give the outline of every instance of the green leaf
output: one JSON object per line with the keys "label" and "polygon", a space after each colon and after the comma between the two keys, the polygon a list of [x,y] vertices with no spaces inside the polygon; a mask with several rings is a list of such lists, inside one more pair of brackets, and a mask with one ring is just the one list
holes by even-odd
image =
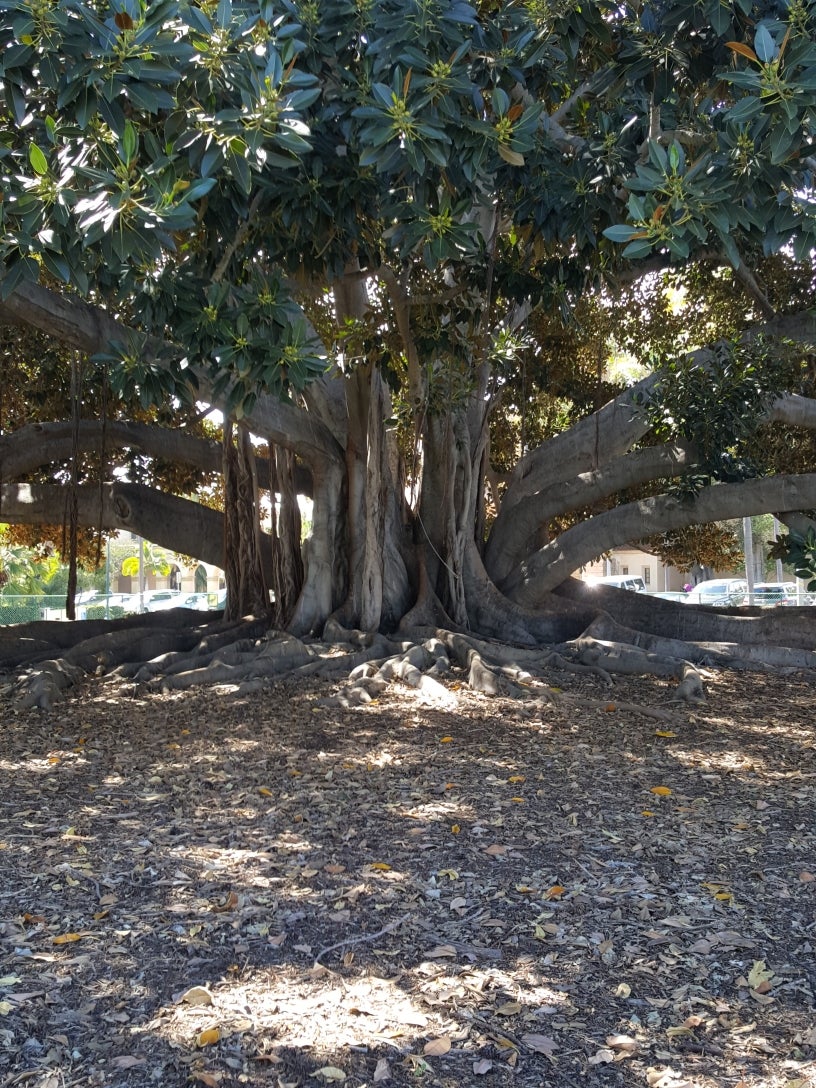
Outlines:
{"label": "green leaf", "polygon": [[612,241],[618,243],[629,242],[636,234],[640,233],[641,228],[627,224],[616,224],[607,228],[603,231],[603,235]]}
{"label": "green leaf", "polygon": [[754,49],[760,61],[764,63],[768,63],[774,60],[778,56],[779,50],[777,44],[765,25],[761,24],[757,29],[754,39]]}
{"label": "green leaf", "polygon": [[794,145],[798,143],[796,137],[788,132],[784,127],[780,125],[772,132],[769,143],[771,152],[771,162],[776,165],[781,164],[789,154]]}
{"label": "green leaf", "polygon": [[126,164],[130,164],[135,158],[138,150],[139,139],[136,129],[131,121],[127,121],[122,141],[123,156],[123,160]]}
{"label": "green leaf", "polygon": [[636,240],[627,245],[622,252],[622,256],[628,259],[637,259],[649,256],[652,252],[652,245],[647,239]]}
{"label": "green leaf", "polygon": [[492,99],[493,110],[498,117],[504,116],[508,111],[510,104],[510,100],[508,94],[500,87],[496,87],[493,92]]}
{"label": "green leaf", "polygon": [[35,173],[40,176],[45,175],[48,171],[48,163],[45,154],[36,144],[32,143],[29,147],[29,161]]}
{"label": "green leaf", "polygon": [[749,120],[756,116],[762,112],[762,102],[758,97],[748,96],[743,98],[733,107],[726,114],[727,120],[736,123],[741,123]]}
{"label": "green leaf", "polygon": [[498,149],[500,157],[506,162],[514,166],[523,166],[525,162],[524,156],[513,150],[506,144],[499,142]]}

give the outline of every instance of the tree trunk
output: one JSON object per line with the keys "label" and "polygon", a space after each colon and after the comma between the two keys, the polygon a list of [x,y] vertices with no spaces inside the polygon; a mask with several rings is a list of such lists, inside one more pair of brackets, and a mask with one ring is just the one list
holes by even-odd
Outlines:
{"label": "tree trunk", "polygon": [[284,629],[291,619],[303,585],[304,571],[301,550],[301,518],[294,481],[295,475],[294,455],[290,452],[270,445],[269,454],[271,521],[270,539],[272,555],[272,583],[275,606],[274,614],[276,625]]}
{"label": "tree trunk", "polygon": [[257,482],[254,470],[254,458],[249,433],[245,426],[239,424],[234,437],[235,427],[228,421],[224,421],[225,553],[223,562],[227,588],[225,619],[232,622],[245,615],[266,616],[272,614],[261,548],[260,519]]}

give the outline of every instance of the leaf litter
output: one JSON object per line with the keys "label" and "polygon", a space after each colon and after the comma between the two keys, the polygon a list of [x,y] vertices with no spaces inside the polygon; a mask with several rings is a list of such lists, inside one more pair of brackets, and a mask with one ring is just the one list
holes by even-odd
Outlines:
{"label": "leaf litter", "polygon": [[581,705],[481,697],[450,683],[456,710],[424,706],[412,692],[394,687],[373,703],[349,710],[324,706],[331,684],[281,685],[244,698],[198,693],[117,698],[99,681],[51,710],[7,709],[2,760],[5,775],[0,836],[0,1053],[10,1085],[223,1086],[416,1085],[646,1085],[655,1088],[812,1088],[816,1085],[813,947],[816,940],[814,683],[811,677],[723,673],[709,682],[710,704],[675,712],[671,731],[636,710],[666,696],[660,680],[632,677],[616,684],[616,714],[607,713],[600,680],[558,676],[558,684],[585,698]]}

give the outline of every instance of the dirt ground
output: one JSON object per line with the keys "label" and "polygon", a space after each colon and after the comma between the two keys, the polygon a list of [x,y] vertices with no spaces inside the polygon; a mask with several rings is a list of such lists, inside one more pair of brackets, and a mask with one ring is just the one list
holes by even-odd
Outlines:
{"label": "dirt ground", "polygon": [[[552,671],[552,687],[598,700],[595,706],[480,697],[453,683],[458,707],[442,710],[399,685],[368,706],[345,711],[319,706],[331,684],[283,685],[244,699],[216,692],[122,696],[112,680],[95,680],[50,710],[21,710],[3,702],[0,894],[0,1083],[38,1088],[257,1085],[272,1088],[403,1086],[646,1086],[650,1088],[809,1088],[816,1085],[816,753],[814,677],[716,672],[707,678],[708,702],[693,711],[673,703],[665,680],[624,680],[607,690],[599,679]],[[649,717],[636,707],[663,707],[671,721]]]}

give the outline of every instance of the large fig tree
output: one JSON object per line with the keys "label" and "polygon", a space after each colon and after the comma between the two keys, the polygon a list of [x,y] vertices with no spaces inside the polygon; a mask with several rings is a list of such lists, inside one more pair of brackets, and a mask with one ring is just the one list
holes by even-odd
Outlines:
{"label": "large fig tree", "polygon": [[[528,646],[572,638],[593,622],[608,641],[648,631],[658,648],[680,654],[683,642],[783,644],[810,665],[812,637],[804,617],[733,616],[614,594],[587,600],[568,580],[575,569],[613,546],[720,519],[771,511],[791,523],[794,545],[812,530],[816,477],[806,455],[789,474],[747,450],[769,451],[762,426],[807,452],[816,409],[809,397],[813,340],[811,252],[816,242],[811,160],[816,84],[815,6],[806,0],[651,3],[459,0],[269,0],[259,3],[0,1],[0,318],[61,340],[116,402],[163,409],[164,431],[75,405],[69,435],[60,420],[38,445],[4,436],[2,518],[34,521],[54,505],[52,489],[30,477],[52,461],[50,442],[105,444],[212,468],[213,446],[172,428],[195,405],[217,407],[224,415],[225,517],[127,478],[74,486],[76,520],[126,526],[206,560],[221,555],[229,578],[229,619],[263,613],[272,587],[276,626],[299,636],[354,629],[383,637],[400,629],[470,633],[466,661],[481,636]],[[581,321],[636,326],[640,300],[675,333],[649,336],[648,376],[613,396],[603,373],[610,343],[580,330]],[[729,306],[661,308],[666,277],[695,296],[728,295]],[[259,486],[275,497],[272,533],[257,531]],[[311,530],[302,549],[296,495],[308,491],[314,502]],[[788,276],[766,274],[775,254],[783,254]]]}

